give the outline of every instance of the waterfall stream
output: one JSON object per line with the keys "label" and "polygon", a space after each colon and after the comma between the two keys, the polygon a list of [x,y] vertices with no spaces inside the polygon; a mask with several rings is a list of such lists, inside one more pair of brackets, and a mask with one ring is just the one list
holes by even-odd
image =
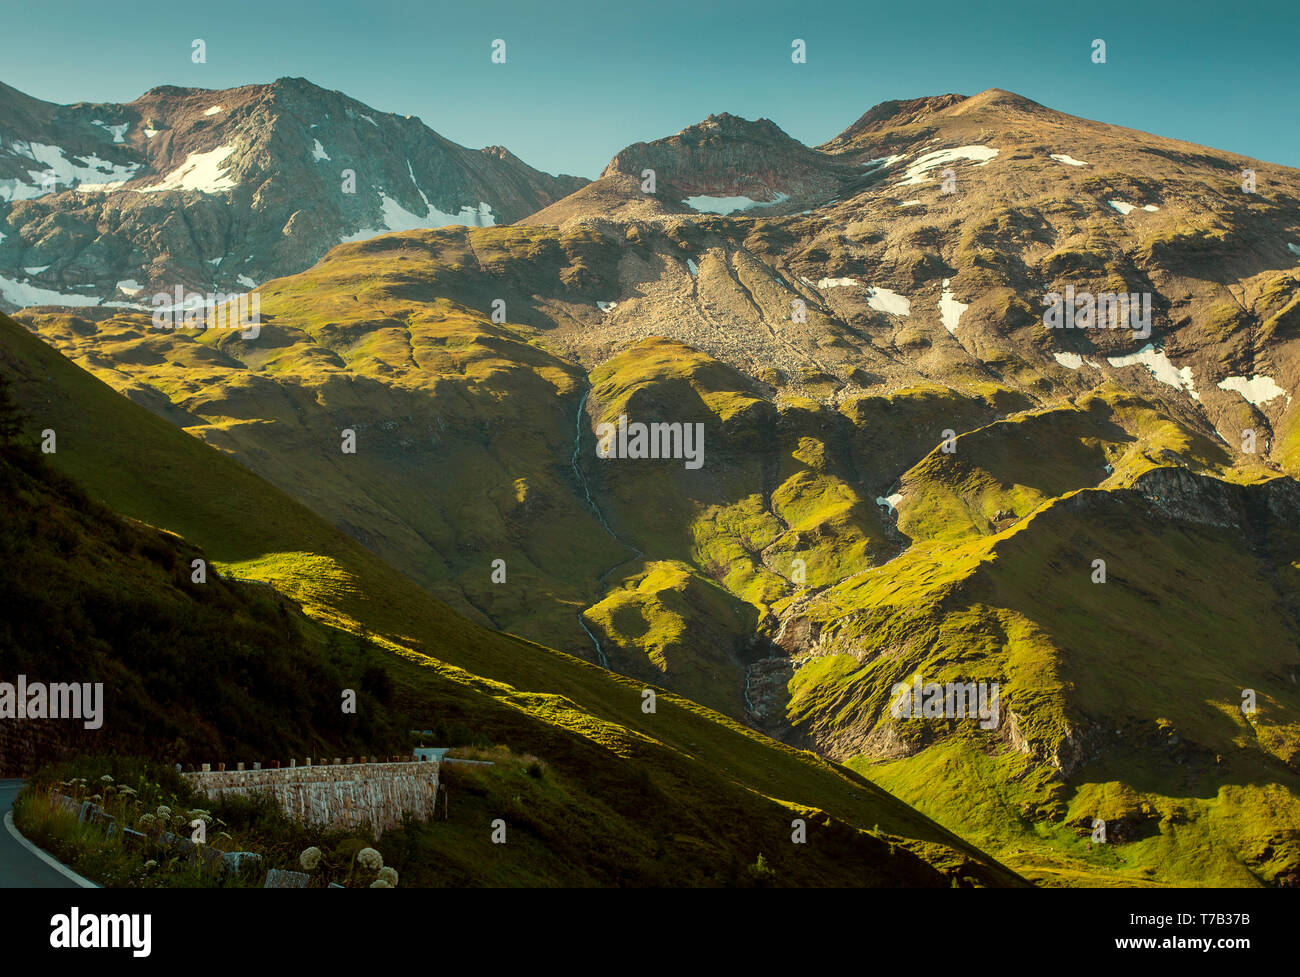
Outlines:
{"label": "waterfall stream", "polygon": [[[591,391],[589,387],[582,396],[575,421],[574,447],[571,464],[577,478],[582,488],[589,506],[610,538],[633,551],[633,555],[610,566],[598,579],[598,585],[602,584],[615,569],[644,555],[639,549],[623,540],[613,531],[591,493],[590,487],[580,465],[580,454],[585,406]],[[600,664],[609,670],[609,663],[598,638],[588,626],[583,615],[584,611],[580,610],[577,616],[581,626],[594,645]]]}

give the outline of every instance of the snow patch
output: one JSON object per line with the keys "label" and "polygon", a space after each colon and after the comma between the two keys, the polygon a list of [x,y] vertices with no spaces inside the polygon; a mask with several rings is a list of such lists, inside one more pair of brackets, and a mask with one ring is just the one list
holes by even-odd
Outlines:
{"label": "snow patch", "polygon": [[942,323],[949,332],[954,335],[959,323],[961,315],[969,308],[969,304],[965,304],[956,300],[953,292],[950,288],[950,278],[942,281],[942,290],[938,306]]}
{"label": "snow patch", "polygon": [[137,281],[132,279],[116,282],[116,289],[130,296],[134,296],[143,291],[144,286]]}
{"label": "snow patch", "polygon": [[151,139],[157,135],[161,131],[156,129],[150,128],[145,128],[144,131],[147,138]]}
{"label": "snow patch", "polygon": [[328,161],[332,159],[325,151],[321,143],[318,139],[314,139],[314,144],[312,153],[314,162],[324,160]]}
{"label": "snow patch", "polygon": [[868,305],[875,310],[895,315],[904,316],[910,315],[910,300],[904,296],[885,288],[869,287]]}
{"label": "snow patch", "polygon": [[117,125],[109,125],[99,120],[93,120],[93,124],[103,129],[112,135],[114,144],[119,144],[124,143],[124,136],[126,132],[130,127],[130,123],[124,123]]}
{"label": "snow patch", "polygon": [[1160,209],[1157,205],[1147,204],[1149,205],[1144,205],[1142,209],[1147,212],[1156,212]]}
{"label": "snow patch", "polygon": [[[910,299],[889,289],[867,285],[867,304],[873,309],[890,314],[905,316],[910,315]],[[823,278],[818,281],[815,287],[820,290],[832,288],[857,286],[862,284],[856,279],[845,277],[839,278]],[[807,279],[800,276],[804,284],[811,284]]]}
{"label": "snow patch", "polygon": [[902,493],[896,493],[886,496],[876,497],[875,501],[877,505],[886,507],[890,513],[895,511],[902,498]]}
{"label": "snow patch", "polygon": [[419,186],[414,174],[412,165],[408,157],[407,161],[408,169],[408,174],[414,187],[424,203],[427,213],[433,208],[427,196]]}
{"label": "snow patch", "polygon": [[222,170],[234,151],[234,145],[225,145],[206,152],[189,153],[184,163],[167,175],[162,182],[151,186],[139,188],[138,193],[152,193],[173,190],[193,190],[206,193],[216,193],[236,188],[237,183]]}
{"label": "snow patch", "polygon": [[1295,255],[1300,256],[1300,246],[1296,245],[1297,244],[1288,243],[1287,246],[1290,251]]}
{"label": "snow patch", "polygon": [[100,304],[100,298],[91,295],[64,293],[8,278],[0,274],[0,297],[21,308],[44,305],[81,306],[94,306]]}
{"label": "snow patch", "polygon": [[975,161],[977,165],[985,165],[998,155],[999,150],[991,147],[973,145],[956,148],[940,150],[922,155],[907,168],[903,179],[897,186],[917,185],[926,182],[930,178],[926,176],[929,170],[941,165],[963,159]]}
{"label": "snow patch", "polygon": [[1190,366],[1180,369],[1174,366],[1163,351],[1158,349],[1152,344],[1148,344],[1136,353],[1105,358],[1112,367],[1122,367],[1140,365],[1149,370],[1156,380],[1178,389],[1183,390],[1193,399],[1199,401],[1200,397],[1195,388],[1193,371]]}
{"label": "snow patch", "polygon": [[1126,202],[1112,199],[1108,201],[1109,205],[1121,214],[1126,215],[1135,209],[1135,206]]}
{"label": "snow patch", "polygon": [[1054,352],[1053,355],[1056,361],[1061,365],[1072,370],[1078,370],[1086,363],[1089,367],[1097,368],[1097,364],[1089,359],[1085,359],[1081,354],[1066,352]]}
{"label": "snow patch", "polygon": [[216,105],[211,107],[204,112],[204,116],[212,116],[221,112],[224,110],[224,106],[220,105]]}
{"label": "snow patch", "polygon": [[1255,406],[1260,406],[1280,396],[1286,396],[1288,405],[1292,397],[1269,376],[1257,374],[1249,379],[1242,376],[1227,377],[1216,385],[1221,389],[1237,391],[1245,400]]}
{"label": "snow patch", "polygon": [[253,279],[245,275],[241,274],[237,276],[238,283],[249,289],[256,288],[257,284]]}
{"label": "snow patch", "polygon": [[890,156],[872,159],[862,164],[864,169],[877,169],[886,168],[904,159],[904,155],[890,155]]}
{"label": "snow patch", "polygon": [[698,276],[698,266],[693,259],[687,259],[687,266],[689,271],[692,276]]}
{"label": "snow patch", "polygon": [[367,121],[374,126],[378,128],[379,124],[370,116],[366,114],[360,114],[359,117]]}
{"label": "snow patch", "polygon": [[615,309],[618,303],[616,301],[604,302],[599,300],[596,304],[602,313],[607,313]]}
{"label": "snow patch", "polygon": [[1049,158],[1067,165],[1078,167],[1089,165],[1087,161],[1078,160],[1067,154],[1051,154]]}
{"label": "snow patch", "polygon": [[481,201],[477,208],[467,205],[462,207],[458,215],[447,214],[428,204],[427,199],[417,185],[417,190],[427,206],[426,213],[422,216],[408,210],[384,192],[379,191],[382,216],[380,228],[366,228],[345,236],[340,240],[345,243],[357,242],[390,232],[429,229],[451,225],[478,226],[495,226],[495,217],[489,204]]}
{"label": "snow patch", "polygon": [[753,209],[775,206],[789,199],[788,195],[778,192],[772,201],[758,201],[746,196],[736,196],[720,197],[701,195],[685,198],[682,202],[695,211],[724,216]]}
{"label": "snow patch", "polygon": [[36,169],[27,168],[28,179],[24,180],[16,178],[0,179],[0,203],[36,199],[49,193],[74,188],[87,192],[94,192],[115,189],[131,179],[139,168],[139,164],[116,164],[92,154],[70,157],[62,147],[18,140],[9,145],[15,154],[30,160],[37,165]]}
{"label": "snow patch", "polygon": [[47,270],[51,266],[49,265],[43,266],[25,267],[24,270],[28,275],[38,275]]}
{"label": "snow patch", "polygon": [[919,200],[911,200],[903,201],[898,205],[901,207],[906,207],[911,206],[918,205],[922,203],[922,201],[918,199]]}

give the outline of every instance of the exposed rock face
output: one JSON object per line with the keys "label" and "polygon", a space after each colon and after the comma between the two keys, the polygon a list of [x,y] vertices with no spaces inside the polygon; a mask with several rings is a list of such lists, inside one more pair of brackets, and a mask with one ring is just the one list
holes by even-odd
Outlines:
{"label": "exposed rock face", "polygon": [[783,651],[792,656],[814,652],[820,630],[820,623],[808,617],[796,616],[786,618],[781,622],[777,635],[772,639]]}
{"label": "exposed rock face", "polygon": [[457,224],[485,226],[512,222],[581,187],[586,180],[542,174],[497,145],[474,151],[447,141],[415,118],[381,113],[337,92],[325,91],[300,78],[221,91],[159,87],[128,104],[50,105],[0,85],[0,277],[0,309],[46,304],[147,303],[150,295],[180,285],[194,291],[247,291],[253,284],[308,268],[334,244],[396,230]]}
{"label": "exposed rock face", "polygon": [[788,695],[786,687],[795,669],[788,658],[778,656],[754,661],[748,666],[746,678],[746,697],[750,721],[757,727],[773,735],[780,735],[788,730],[784,715]]}
{"label": "exposed rock face", "polygon": [[1027,736],[1022,729],[1023,717],[1009,710],[1005,727],[1007,741],[1012,748],[1051,766],[1062,780],[1068,780],[1078,767],[1096,758],[1101,752],[1106,739],[1104,731],[1097,727],[1089,726],[1069,726],[1061,737],[1054,742],[1033,739]]}
{"label": "exposed rock face", "polygon": [[1268,519],[1288,520],[1300,511],[1300,482],[1290,478],[1274,479],[1261,486],[1235,485],[1182,468],[1160,467],[1145,473],[1135,481],[1134,488],[1164,516],[1205,525],[1262,532]]}

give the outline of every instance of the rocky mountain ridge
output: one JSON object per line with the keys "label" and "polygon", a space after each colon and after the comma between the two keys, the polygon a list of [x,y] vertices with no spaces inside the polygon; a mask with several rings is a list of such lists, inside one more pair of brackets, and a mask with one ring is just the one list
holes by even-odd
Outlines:
{"label": "rocky mountain ridge", "polygon": [[55,106],[0,86],[0,309],[37,305],[144,305],[155,291],[236,292],[310,266],[335,244],[397,230],[458,224],[488,226],[517,220],[584,185],[579,177],[552,177],[528,166],[499,145],[472,151],[443,138],[413,117],[384,113],[300,79],[287,79],[221,91],[166,86],[153,89],[131,103]]}

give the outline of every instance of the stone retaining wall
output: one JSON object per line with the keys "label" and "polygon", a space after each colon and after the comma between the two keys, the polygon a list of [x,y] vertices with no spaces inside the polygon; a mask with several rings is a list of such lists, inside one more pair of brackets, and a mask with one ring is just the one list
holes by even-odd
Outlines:
{"label": "stone retaining wall", "polygon": [[439,762],[352,763],[267,769],[203,771],[183,774],[195,788],[212,800],[221,796],[269,793],[288,817],[306,823],[334,829],[370,825],[377,839],[383,830],[398,826],[404,813],[423,820],[433,816],[439,782]]}

